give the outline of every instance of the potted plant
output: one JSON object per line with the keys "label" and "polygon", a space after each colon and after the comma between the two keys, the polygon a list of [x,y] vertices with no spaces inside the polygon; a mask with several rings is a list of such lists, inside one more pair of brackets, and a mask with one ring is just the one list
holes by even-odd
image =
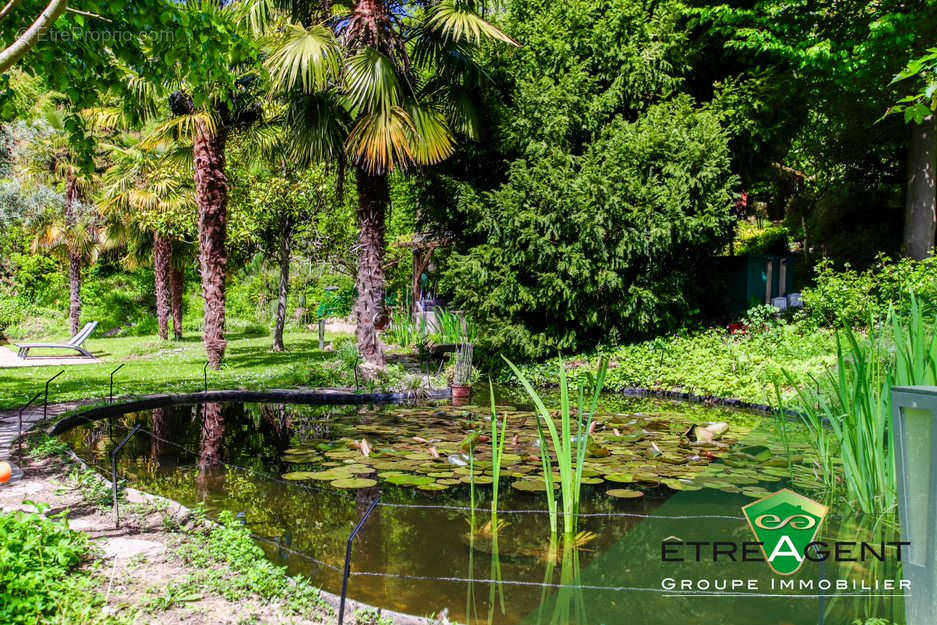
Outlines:
{"label": "potted plant", "polygon": [[469,343],[461,343],[453,356],[454,363],[450,365],[449,382],[453,399],[461,399],[468,398],[471,393],[472,385],[478,375],[472,364],[473,360],[473,344]]}

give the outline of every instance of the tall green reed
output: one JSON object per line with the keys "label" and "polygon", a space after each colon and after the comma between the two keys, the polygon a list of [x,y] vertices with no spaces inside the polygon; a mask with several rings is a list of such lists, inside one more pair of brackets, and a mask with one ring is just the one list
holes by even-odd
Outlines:
{"label": "tall green reed", "polygon": [[892,415],[891,392],[894,386],[917,385],[933,385],[937,379],[937,336],[934,322],[925,321],[919,303],[913,300],[909,316],[903,319],[892,311],[884,325],[870,329],[867,337],[863,338],[847,327],[837,334],[836,368],[808,386],[797,384],[790,372],[783,372],[787,382],[796,389],[798,400],[796,407],[809,431],[830,497],[843,496],[865,514],[893,513],[897,503],[894,447],[892,443]]}
{"label": "tall green reed", "polygon": [[[558,509],[553,487],[553,473],[551,457],[548,446],[552,445],[552,450],[558,466],[563,517],[563,530],[566,537],[575,535],[579,508],[582,478],[590,431],[608,368],[608,359],[602,358],[596,375],[586,374],[584,383],[578,384],[578,409],[574,418],[570,402],[569,385],[564,362],[559,362],[560,409],[558,424],[528,378],[509,360],[502,356],[524,388],[536,408],[542,460],[552,535],[556,536],[558,528]],[[592,390],[588,411],[586,407],[586,386],[590,386]],[[571,431],[574,420],[576,424],[576,435]],[[544,426],[549,434],[549,440],[544,432]]]}

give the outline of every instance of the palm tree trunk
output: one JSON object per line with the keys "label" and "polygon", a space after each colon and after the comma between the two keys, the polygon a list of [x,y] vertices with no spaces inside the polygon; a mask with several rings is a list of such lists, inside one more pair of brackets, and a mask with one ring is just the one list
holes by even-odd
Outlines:
{"label": "palm tree trunk", "polygon": [[158,233],[154,233],[154,267],[157,316],[160,339],[168,340],[168,331],[170,308],[170,279],[172,256],[172,245],[170,240]]}
{"label": "palm tree trunk", "polygon": [[182,304],[185,282],[185,275],[183,270],[176,268],[172,268],[170,273],[171,291],[171,301],[174,337],[177,341],[183,339],[183,332],[182,328],[183,316]]}
{"label": "palm tree trunk", "polygon": [[225,246],[226,234],[226,212],[228,196],[228,183],[225,173],[225,152],[226,130],[219,126],[213,135],[204,123],[200,123],[193,146],[195,166],[196,199],[199,211],[199,224],[200,261],[204,303],[204,328],[203,339],[210,366],[219,370],[226,346],[224,335],[225,319],[225,285],[227,258]]}
{"label": "palm tree trunk", "polygon": [[924,259],[932,253],[937,225],[937,182],[935,182],[935,169],[937,162],[937,116],[931,115],[922,124],[911,124],[911,138],[908,156],[908,175],[904,237],[904,246],[906,255],[915,259]]}
{"label": "palm tree trunk", "polygon": [[224,432],[224,422],[222,410],[222,404],[209,402],[202,405],[203,418],[202,422],[201,441],[199,464],[202,470],[219,465],[222,457],[222,447]]}
{"label": "palm tree trunk", "polygon": [[287,304],[289,285],[289,278],[291,251],[291,220],[287,215],[283,220],[283,224],[281,229],[279,254],[280,276],[274,340],[272,351],[279,352],[284,351],[283,336],[287,311]]}
{"label": "palm tree trunk", "polygon": [[[69,249],[68,255],[69,263],[70,301],[69,313],[72,336],[79,332],[80,326],[81,307],[82,261],[80,254],[75,249]],[[77,179],[74,174],[70,172],[66,180],[65,209],[65,217],[66,227],[70,229],[77,225],[77,215],[75,211],[79,198]]]}
{"label": "palm tree trunk", "polygon": [[82,303],[80,294],[82,282],[82,277],[81,258],[79,254],[69,251],[70,304],[69,313],[70,318],[71,332],[73,336],[79,333],[80,325],[80,320]]}
{"label": "palm tree trunk", "polygon": [[356,181],[359,198],[357,211],[359,224],[359,259],[356,283],[358,295],[354,308],[354,313],[357,325],[356,334],[358,351],[365,362],[378,367],[385,366],[385,358],[377,332],[386,322],[384,299],[385,281],[383,263],[385,247],[385,213],[390,200],[387,174],[371,174],[359,167],[356,173]]}

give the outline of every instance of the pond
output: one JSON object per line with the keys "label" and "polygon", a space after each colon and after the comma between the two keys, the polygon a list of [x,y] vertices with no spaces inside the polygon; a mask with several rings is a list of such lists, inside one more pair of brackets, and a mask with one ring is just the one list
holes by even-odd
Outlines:
{"label": "pond", "polygon": [[[710,543],[754,541],[741,507],[787,486],[809,497],[821,492],[804,432],[796,424],[741,410],[659,400],[606,396],[600,405],[586,463],[577,539],[562,546],[551,544],[536,420],[525,400],[509,388],[498,391],[498,416],[508,420],[496,533],[491,524],[491,410],[487,402],[457,406],[445,401],[419,405],[331,406],[261,403],[183,405],[129,414],[80,426],[62,435],[83,459],[104,471],[112,448],[137,423],[145,428],[130,441],[121,456],[120,473],[134,486],[193,506],[202,504],[211,517],[225,510],[240,513],[270,559],[331,592],[340,593],[346,537],[378,493],[382,500],[356,541],[348,596],[382,608],[420,615],[443,614],[460,623],[667,624],[676,622],[724,625],[846,623],[873,616],[903,620],[900,593],[854,585],[859,580],[896,579],[895,562],[807,562],[791,579],[772,574],[766,563],[713,559]],[[857,522],[848,510],[833,509],[818,539],[894,540],[892,524]],[[683,561],[663,561],[663,541],[701,542],[699,562],[693,550],[682,550]],[[848,590],[819,591],[818,579],[852,583]],[[797,581],[797,587],[778,589],[780,579]],[[750,582],[744,588],[732,587],[733,579]]]}

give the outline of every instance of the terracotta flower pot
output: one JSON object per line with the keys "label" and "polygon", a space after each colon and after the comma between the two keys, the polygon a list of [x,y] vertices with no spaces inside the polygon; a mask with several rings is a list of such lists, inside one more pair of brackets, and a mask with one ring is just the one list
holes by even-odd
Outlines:
{"label": "terracotta flower pot", "polygon": [[470,397],[472,388],[471,386],[461,386],[451,385],[450,387],[453,399],[464,399]]}

